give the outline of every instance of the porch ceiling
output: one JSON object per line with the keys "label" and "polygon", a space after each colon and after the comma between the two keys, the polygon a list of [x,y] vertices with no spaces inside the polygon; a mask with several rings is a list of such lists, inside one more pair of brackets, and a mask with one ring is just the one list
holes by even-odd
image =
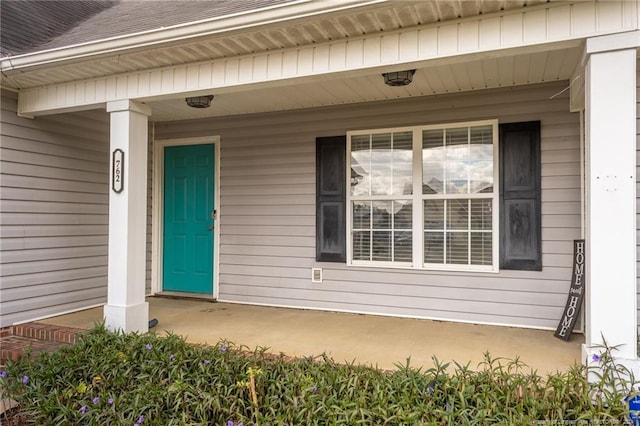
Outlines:
{"label": "porch ceiling", "polygon": [[[20,55],[7,61],[8,66],[3,65],[2,82],[4,86],[16,88],[27,88],[181,64],[235,57],[244,55],[317,44],[400,29],[511,10],[534,7],[549,0],[476,0],[472,1],[450,0],[358,1],[353,0],[344,4],[327,1],[319,1],[314,12],[302,17],[269,23],[255,24],[250,28],[216,30],[216,19],[210,20],[210,27],[203,27],[200,34],[195,33],[178,41],[161,45],[127,46],[120,48],[105,45],[105,53],[91,55],[91,59],[73,58],[64,59],[64,63],[39,64],[35,66],[20,66]],[[425,83],[416,93],[435,93],[440,86],[447,86],[434,80]],[[366,96],[375,98],[395,97],[395,93],[387,95],[382,92]],[[306,2],[291,2],[280,7],[295,7]],[[172,27],[149,31],[158,32],[186,25],[182,24]],[[348,81],[344,84],[360,83],[362,81]],[[445,73],[450,71],[442,68]]]}
{"label": "porch ceiling", "polygon": [[577,45],[573,47],[507,56],[485,57],[466,61],[438,62],[418,69],[411,84],[403,87],[393,87],[385,86],[381,73],[317,78],[306,80],[290,80],[279,87],[267,87],[253,86],[211,92],[215,95],[211,108],[195,109],[187,106],[184,97],[147,102],[152,109],[152,120],[157,122],[286,110],[420,96],[538,83],[571,79],[581,58],[584,47]]}

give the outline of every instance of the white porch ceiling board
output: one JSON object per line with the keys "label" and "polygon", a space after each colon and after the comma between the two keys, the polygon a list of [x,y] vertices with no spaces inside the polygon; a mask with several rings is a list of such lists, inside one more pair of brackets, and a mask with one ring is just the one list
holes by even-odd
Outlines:
{"label": "white porch ceiling board", "polygon": [[473,90],[473,86],[471,82],[471,74],[466,63],[455,63],[450,66],[452,76],[455,81],[455,85],[457,86],[459,91],[464,91]]}
{"label": "white porch ceiling board", "polygon": [[498,58],[488,58],[482,61],[482,69],[484,80],[484,87],[497,87],[501,83],[500,76]]}
{"label": "white porch ceiling board", "polygon": [[489,60],[483,61],[476,61],[466,64],[465,68],[468,75],[469,82],[471,90],[486,88],[488,83],[483,70],[484,66],[482,65]]}
{"label": "white porch ceiling board", "polygon": [[501,85],[511,85],[515,84],[515,73],[514,64],[515,60],[512,56],[497,58],[498,66],[498,78]]}
{"label": "white porch ceiling board", "polygon": [[583,51],[573,50],[569,50],[563,58],[562,68],[561,66],[560,74],[564,75],[569,74],[571,75],[573,69],[575,72],[575,67],[573,64],[577,64],[583,55]]}
{"label": "white porch ceiling board", "polygon": [[[389,8],[357,15],[359,24],[369,31],[377,28],[377,33],[347,39],[291,48],[280,49],[282,44],[292,42],[291,36],[276,41],[272,32],[267,31],[251,36],[265,45],[276,47],[276,51],[215,59],[194,64],[179,64],[152,70],[135,71],[124,74],[107,76],[103,87],[127,87],[123,90],[96,92],[90,99],[80,89],[90,81],[56,84],[57,90],[23,89],[20,94],[19,113],[26,116],[75,109],[119,99],[141,97],[148,102],[157,97],[166,97],[208,92],[218,93],[246,89],[239,87],[248,84],[282,85],[290,78],[316,78],[343,71],[364,74],[375,71],[420,67],[433,60],[468,55],[491,53],[497,55],[504,48],[534,48],[540,45],[578,39],[585,35],[584,27],[575,24],[590,21],[598,22],[588,36],[626,29],[624,25],[637,26],[637,22],[622,18],[621,13],[632,7],[627,5],[612,7],[600,4],[586,8],[579,4],[558,4],[546,3],[537,7],[509,11],[490,17],[484,15],[393,31],[380,34],[378,30],[401,25],[402,15]],[[425,2],[424,14],[428,5],[436,6],[438,16],[466,13],[470,5],[462,6],[457,2]],[[514,63],[513,82],[525,84],[529,81],[526,57],[521,57]],[[454,74],[442,73],[440,81],[429,82],[436,92],[447,91],[456,83]],[[123,66],[128,69],[136,61],[128,56],[129,64],[100,60],[98,68],[114,73]],[[166,50],[156,50],[147,59],[159,63],[170,63],[176,59]],[[58,91],[75,93],[64,102],[45,95]],[[235,55],[233,48],[214,41],[211,46],[217,46],[223,55]],[[571,18],[563,23],[554,21],[552,32],[550,17],[565,13]],[[398,42],[401,37],[418,40],[408,48]],[[196,65],[200,70],[198,80],[192,79],[190,71]],[[134,81],[148,82],[148,89],[135,87]],[[402,7],[411,6],[417,10],[422,6],[417,2]],[[173,81],[173,85],[162,84],[158,79]],[[526,25],[529,19],[534,19],[537,25]],[[247,73],[246,64],[250,64],[251,72]],[[242,61],[246,67],[235,66]],[[318,33],[316,37],[329,37]],[[337,60],[343,55],[345,61]]]}
{"label": "white porch ceiling board", "polygon": [[430,69],[418,69],[414,76],[414,80],[410,86],[412,88],[414,96],[420,96],[431,95],[437,93],[431,85],[429,81],[429,77]]}
{"label": "white porch ceiling board", "polygon": [[[518,57],[505,59],[488,58],[467,63],[435,65],[418,69],[411,84],[403,87],[389,87],[384,85],[382,76],[378,73],[344,78],[324,79],[314,82],[293,81],[287,85],[275,88],[258,88],[254,90],[216,95],[210,109],[188,109],[183,98],[149,102],[153,112],[152,121],[167,121],[200,118],[211,116],[221,116],[336,105],[354,102],[371,101],[437,94],[461,91],[460,81],[474,82],[469,90],[510,86],[515,84],[513,74],[515,63],[524,63],[519,55]],[[568,70],[576,67],[582,51],[581,46],[565,50],[557,55],[539,55],[540,68],[546,70],[554,69],[554,78],[543,81],[569,80],[571,76],[571,71],[559,71],[564,68]],[[444,82],[443,76],[453,74],[454,67],[458,77],[449,79]],[[527,73],[522,78],[532,78]],[[568,65],[573,60],[573,67]]]}
{"label": "white porch ceiling board", "polygon": [[527,84],[531,81],[529,79],[529,75],[531,60],[530,54],[525,56],[519,56],[514,59],[514,63],[513,67],[514,71],[514,82],[516,85]]}
{"label": "white porch ceiling board", "polygon": [[566,61],[565,57],[567,54],[567,52],[559,51],[549,51],[547,55],[546,61],[545,68],[542,78],[543,81],[550,81],[557,80],[562,73],[562,69],[563,65]]}
{"label": "white porch ceiling board", "polygon": [[[139,71],[150,68],[154,68],[153,64],[157,62],[156,61],[154,55],[154,51],[150,51],[146,52],[142,52],[134,58],[126,57],[120,57],[116,59],[109,59],[106,61],[100,61],[103,62],[115,62],[121,67],[125,67],[131,72]],[[97,66],[101,66],[98,63]]]}
{"label": "white porch ceiling board", "polygon": [[443,65],[441,66],[436,66],[428,73],[429,77],[428,79],[430,84],[434,89],[435,93],[445,93],[458,86],[450,69],[450,65]]}
{"label": "white porch ceiling board", "polygon": [[419,89],[417,85],[409,89],[409,86],[399,87],[391,87],[384,84],[384,78],[379,74],[375,74],[367,76],[356,77],[348,79],[348,84],[354,87],[359,87],[359,85],[363,85],[366,87],[360,90],[362,98],[366,101],[375,100],[385,100],[415,96]]}
{"label": "white porch ceiling board", "polygon": [[351,103],[368,101],[376,96],[372,94],[372,85],[368,85],[363,87],[357,85],[357,82],[355,82],[350,79],[342,79],[329,82],[323,82],[323,86],[330,84],[330,85],[336,89],[340,96],[335,97],[344,103]]}
{"label": "white porch ceiling board", "polygon": [[430,73],[431,76],[430,81],[439,82],[440,86],[436,89],[436,93],[446,93],[451,92],[458,91],[461,86],[457,79],[455,74],[453,70],[454,64],[444,64],[435,66]]}
{"label": "white porch ceiling board", "polygon": [[529,60],[529,69],[527,82],[533,82],[544,81],[543,78],[547,61],[548,52],[537,52],[530,55]]}
{"label": "white porch ceiling board", "polygon": [[364,101],[364,97],[355,92],[349,85],[345,84],[343,80],[337,80],[329,82],[323,82],[318,85],[318,90],[321,90],[325,92],[330,96],[332,100],[328,105],[333,105],[341,103],[354,103]]}
{"label": "white porch ceiling board", "polygon": [[335,96],[326,90],[320,88],[316,85],[299,85],[295,87],[295,90],[287,91],[292,93],[292,95],[297,96],[303,99],[305,103],[305,107],[309,107],[327,105],[333,105],[336,101]]}

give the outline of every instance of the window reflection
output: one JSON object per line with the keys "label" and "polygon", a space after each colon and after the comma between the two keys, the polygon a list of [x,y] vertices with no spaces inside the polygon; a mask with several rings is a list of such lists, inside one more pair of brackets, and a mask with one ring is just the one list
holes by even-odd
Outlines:
{"label": "window reflection", "polygon": [[351,141],[351,195],[355,196],[378,195],[409,195],[413,193],[412,132],[399,132],[395,133],[388,133],[352,136]]}
{"label": "window reflection", "polygon": [[422,135],[423,143],[423,194],[457,194],[493,192],[493,141],[492,126],[471,127],[430,130],[424,130]]}
{"label": "window reflection", "polygon": [[[424,263],[491,265],[493,254],[492,246],[493,200],[489,198],[468,198],[465,194],[493,193],[493,125],[435,129],[426,129],[422,131],[423,177],[422,187],[425,198],[423,206],[424,224]],[[460,194],[460,198],[451,198]]]}

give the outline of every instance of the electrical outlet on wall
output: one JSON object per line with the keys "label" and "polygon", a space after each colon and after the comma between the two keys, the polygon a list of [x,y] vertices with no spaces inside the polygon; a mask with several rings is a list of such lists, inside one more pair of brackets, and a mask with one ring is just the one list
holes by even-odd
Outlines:
{"label": "electrical outlet on wall", "polygon": [[323,279],[322,274],[322,268],[312,268],[312,282],[315,283],[322,283]]}

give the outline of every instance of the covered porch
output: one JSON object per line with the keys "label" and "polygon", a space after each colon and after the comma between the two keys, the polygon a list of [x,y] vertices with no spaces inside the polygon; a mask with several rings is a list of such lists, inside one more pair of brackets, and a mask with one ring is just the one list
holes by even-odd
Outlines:
{"label": "covered porch", "polygon": [[[309,10],[294,4],[281,10],[283,43],[264,16],[251,31],[212,36],[194,25],[154,41],[163,48],[142,59],[148,39],[138,34],[119,47],[130,62],[110,60],[101,42],[90,47],[111,63],[105,69],[101,56],[75,65],[72,51],[60,53],[60,65],[46,67],[50,57],[14,58],[8,71],[19,90],[16,113],[39,125],[50,116],[94,114],[105,132],[95,138],[102,174],[95,209],[101,213],[98,243],[87,230],[85,235],[101,257],[99,283],[89,290],[71,290],[55,308],[59,311],[89,306],[87,292],[103,307],[48,320],[55,324],[88,327],[104,318],[108,328],[146,332],[149,317],[161,320],[156,332],[172,331],[200,344],[226,339],[249,347],[262,346],[294,356],[327,353],[337,361],[354,361],[389,368],[411,356],[413,365],[429,367],[433,358],[476,366],[488,349],[494,357],[517,358],[542,373],[585,361],[604,336],[611,345],[621,345],[620,359],[637,367],[636,151],[637,51],[640,41],[636,23],[617,17],[638,15],[635,2],[607,2],[578,8],[569,3],[530,2],[512,10],[452,15],[430,22],[413,22],[413,8],[391,2],[377,5],[354,2],[352,10]],[[317,139],[386,130],[400,133],[411,131],[410,194],[373,194],[367,202],[409,200],[417,207],[409,220],[411,251],[406,265],[353,262],[353,241],[340,262],[323,260],[317,253],[318,237]],[[491,267],[472,265],[433,265],[423,256],[428,232],[424,171],[422,131],[457,126],[466,130],[479,125],[491,127],[493,184],[490,227]],[[179,257],[165,250],[169,236],[165,212],[183,211],[165,198],[167,148],[197,145],[212,147],[207,196],[214,202],[200,212],[209,240],[198,252],[208,260],[207,288],[197,291],[219,303],[147,297],[167,291],[193,291],[169,287],[163,260]],[[535,268],[501,267],[499,249],[507,246],[500,227],[500,191],[506,180],[500,176],[499,125],[539,122],[540,159],[535,156],[534,199],[527,224],[535,224]],[[567,344],[552,337],[570,286],[573,241],[586,239],[584,339],[575,337]],[[411,72],[415,80],[410,86],[386,87],[382,75],[399,71]],[[339,17],[346,19],[346,34],[315,34],[317,28],[334,28]],[[213,108],[190,108],[184,100],[201,96],[213,100]],[[336,233],[349,240],[356,217],[344,208],[339,212],[351,228]],[[371,316],[286,309],[282,307],[367,313]],[[249,48],[245,44],[267,39],[275,44]],[[81,204],[76,222],[91,220]],[[361,26],[366,22],[389,22],[372,30]],[[43,299],[59,287],[46,282]],[[14,266],[15,286],[23,266]],[[389,318],[384,315],[425,319]],[[220,44],[217,54],[208,52]]]}
{"label": "covered porch", "polygon": [[[451,362],[451,368],[455,368],[454,361],[462,365],[469,363],[469,368],[477,368],[486,351],[494,358],[504,358],[503,366],[516,357],[539,374],[568,370],[573,364],[581,362],[581,345],[584,341],[584,335],[575,334],[566,342],[553,338],[553,331],[516,328],[404,318],[258,306],[216,302],[207,300],[149,297],[150,317],[158,319],[159,323],[152,331],[162,335],[169,332],[185,337],[189,342],[197,344],[215,344],[223,339],[250,348],[268,348],[268,352],[298,357],[326,354],[337,362],[354,362],[384,369],[394,369],[397,364],[405,364],[408,357],[412,366],[427,369],[434,366],[434,358],[443,363]],[[99,307],[40,321],[50,325],[85,328],[90,328],[103,319],[103,310]]]}

